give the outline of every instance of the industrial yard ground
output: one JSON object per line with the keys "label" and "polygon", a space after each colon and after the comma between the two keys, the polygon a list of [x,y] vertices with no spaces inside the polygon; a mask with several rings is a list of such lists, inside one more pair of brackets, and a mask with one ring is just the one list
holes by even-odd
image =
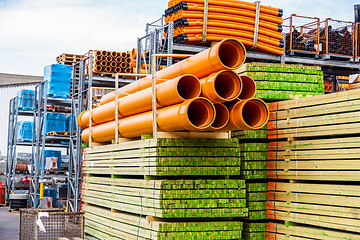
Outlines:
{"label": "industrial yard ground", "polygon": [[18,240],[19,238],[19,214],[17,211],[16,213],[12,212],[8,212],[9,208],[7,207],[0,207],[0,239],[13,240]]}

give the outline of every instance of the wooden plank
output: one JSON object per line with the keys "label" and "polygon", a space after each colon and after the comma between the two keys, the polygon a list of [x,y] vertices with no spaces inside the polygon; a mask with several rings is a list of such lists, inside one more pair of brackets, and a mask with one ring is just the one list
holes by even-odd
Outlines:
{"label": "wooden plank", "polygon": [[288,171],[279,169],[276,171],[267,171],[267,173],[270,179],[280,179],[303,180],[314,180],[335,181],[360,181],[360,171],[328,171],[324,170],[312,171],[294,171],[296,170]]}
{"label": "wooden plank", "polygon": [[281,169],[292,170],[296,170],[300,171],[305,170],[316,170],[318,169],[323,171],[326,170],[360,170],[360,159],[356,159],[358,160],[340,160],[342,164],[339,164],[339,160],[307,160],[303,161],[299,160],[281,161],[277,160],[278,161],[267,161],[267,169],[270,170]]}
{"label": "wooden plank", "polygon": [[268,122],[267,126],[269,130],[275,129],[279,129],[298,128],[314,126],[331,125],[338,124],[355,122],[359,122],[360,115],[360,111],[355,111],[357,112],[348,112],[337,114],[331,114],[319,116],[311,117],[305,117],[292,119],[288,119]]}
{"label": "wooden plank", "polygon": [[288,225],[276,223],[268,223],[267,226],[267,230],[268,232],[279,233],[283,234],[289,237],[289,236],[300,237],[305,237],[309,238],[322,239],[326,236],[326,239],[332,240],[347,239],[360,239],[360,234],[346,232],[327,229],[317,227],[301,226]]}
{"label": "wooden plank", "polygon": [[268,150],[271,151],[295,150],[302,150],[325,149],[336,149],[355,148],[360,147],[360,137],[348,137],[344,138],[337,138],[313,140],[306,140],[290,141],[272,142],[268,143]]}
{"label": "wooden plank", "polygon": [[271,210],[267,210],[267,215],[269,219],[273,219],[285,221],[289,221],[303,224],[312,225],[329,228],[346,231],[351,231],[356,233],[360,232],[360,227],[359,225],[355,226],[347,225],[345,224],[351,224],[352,220],[346,221],[346,219],[335,217],[324,216],[307,214],[298,213],[294,213],[290,212],[290,213],[278,211],[275,212]]}
{"label": "wooden plank", "polygon": [[280,102],[272,103],[269,104],[269,110],[272,111],[287,109],[298,108],[313,106],[325,104],[336,103],[340,102],[351,101],[360,99],[360,89],[356,89],[356,90],[347,91],[329,94],[310,97],[304,98],[285,101]]}
{"label": "wooden plank", "polygon": [[358,185],[333,184],[313,183],[296,183],[272,182],[268,182],[268,191],[274,191],[297,192],[317,194],[333,195],[348,196],[360,196],[360,186]]}
{"label": "wooden plank", "polygon": [[358,208],[340,207],[324,205],[310,204],[302,203],[284,202],[272,201],[268,201],[267,206],[268,210],[272,210],[288,212],[300,213],[316,215],[329,216],[342,218],[351,219],[351,223],[355,226],[360,225],[360,211]]}
{"label": "wooden plank", "polygon": [[312,106],[301,108],[289,109],[278,111],[271,111],[269,117],[270,122],[275,120],[290,119],[304,117],[316,116],[333,114],[350,112],[359,111],[360,107],[359,108],[360,99],[356,99],[358,100],[331,103],[317,106]]}

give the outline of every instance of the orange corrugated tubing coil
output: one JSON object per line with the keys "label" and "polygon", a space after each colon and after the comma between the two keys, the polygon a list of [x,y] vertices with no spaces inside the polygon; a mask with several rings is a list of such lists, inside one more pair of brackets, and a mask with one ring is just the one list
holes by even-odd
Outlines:
{"label": "orange corrugated tubing coil", "polygon": [[[206,33],[206,42],[219,41],[224,38],[234,38],[240,40],[245,46],[250,48],[254,46],[255,25],[256,13],[256,4],[242,1],[230,0],[218,1],[220,0],[208,0],[208,7]],[[175,42],[182,43],[190,43],[188,44],[198,43],[203,41],[204,5],[204,0],[179,0],[177,1],[170,1],[168,4],[169,8],[165,11],[165,23],[171,21],[175,22],[174,36]],[[282,19],[282,10],[280,9],[260,5],[259,23],[259,27],[256,44],[256,51],[270,53],[279,55],[283,55],[283,37],[281,32],[283,20]]]}

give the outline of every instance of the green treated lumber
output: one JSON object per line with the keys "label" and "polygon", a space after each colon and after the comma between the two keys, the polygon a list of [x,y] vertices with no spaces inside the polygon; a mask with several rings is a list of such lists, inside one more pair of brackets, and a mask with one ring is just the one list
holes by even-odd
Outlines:
{"label": "green treated lumber", "polygon": [[323,91],[315,92],[304,92],[290,91],[270,90],[272,91],[266,90],[257,90],[255,96],[253,97],[264,99],[262,100],[272,101],[287,100],[300,98],[314,96],[319,95],[323,95]]}
{"label": "green treated lumber", "polygon": [[268,149],[268,143],[240,143],[240,146],[241,152],[245,152],[262,151],[267,151]]}
{"label": "green treated lumber", "polygon": [[309,75],[297,73],[291,73],[271,72],[246,72],[246,75],[252,78],[256,81],[270,81],[279,82],[300,83],[312,83],[319,84],[323,85],[323,76],[319,75]]}
{"label": "green treated lumber", "polygon": [[163,218],[218,218],[226,216],[227,217],[246,217],[248,214],[248,208],[207,208],[185,209],[158,209],[150,207],[142,206],[138,206],[104,199],[100,199],[97,197],[92,197],[84,196],[84,202],[88,203],[102,207],[106,207],[110,206],[116,210],[151,216]]}
{"label": "green treated lumber", "polygon": [[266,222],[244,222],[244,226],[243,231],[246,232],[266,232],[267,224]]}
{"label": "green treated lumber", "polygon": [[311,93],[312,92],[323,92],[324,88],[323,84],[304,83],[292,82],[283,82],[263,81],[257,80],[255,81],[257,89],[258,90],[266,90],[289,91],[304,92],[309,92],[310,95]]}
{"label": "green treated lumber", "polygon": [[175,147],[184,148],[188,147],[191,148],[228,148],[226,147],[234,148],[238,147],[238,142],[234,139],[206,139],[174,138],[170,138],[172,139],[166,138],[168,139],[149,139],[132,141],[128,142],[124,142],[119,144],[114,144],[94,147],[85,149],[85,153],[88,154],[103,153],[108,152],[121,151],[125,151],[133,149],[139,149],[156,148],[160,147],[164,148],[168,147],[177,148]]}
{"label": "green treated lumber", "polygon": [[244,64],[239,68],[235,71],[239,73],[248,72],[277,72],[292,73],[296,73],[309,74],[318,75],[322,76],[323,74],[320,67],[316,66],[309,66],[294,64],[285,64],[265,63],[256,62],[252,63],[248,63]]}
{"label": "green treated lumber", "polygon": [[246,191],[249,192],[264,192],[268,191],[268,183],[246,183]]}

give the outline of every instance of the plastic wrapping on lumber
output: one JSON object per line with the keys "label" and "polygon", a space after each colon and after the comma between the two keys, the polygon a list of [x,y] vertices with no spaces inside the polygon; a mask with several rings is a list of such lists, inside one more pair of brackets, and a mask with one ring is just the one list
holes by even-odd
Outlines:
{"label": "plastic wrapping on lumber", "polygon": [[[168,79],[171,79],[184,74],[194,74],[197,78],[202,78],[216,71],[225,70],[233,70],[239,68],[244,62],[246,58],[246,50],[243,44],[239,41],[235,39],[223,38],[220,42],[214,45],[210,48],[170,66],[161,70],[156,73],[156,85]],[[151,86],[152,81],[151,76],[148,76],[139,80],[129,84],[123,87],[118,90],[118,96],[119,98]],[[103,96],[100,102],[100,106],[115,99],[115,92],[113,92]]]}
{"label": "plastic wrapping on lumber", "polygon": [[200,80],[202,92],[201,90],[201,96],[208,98],[211,101],[216,103],[219,102],[231,101],[236,99],[241,93],[243,88],[241,80],[239,76],[236,72],[227,70],[223,70],[218,72],[213,73],[206,77]]}
{"label": "plastic wrapping on lumber", "polygon": [[[177,78],[167,81],[156,86],[156,92],[158,107],[159,108],[175,104],[180,103],[186,100],[195,98],[200,96],[201,88],[199,80],[194,75],[184,75]],[[133,115],[144,112],[150,111],[152,108],[152,88],[148,88],[129,95],[118,100],[118,108],[119,118]],[[92,122],[94,126],[103,123],[114,120],[115,118],[115,101],[113,101],[92,109]],[[77,120],[78,124],[81,128],[85,128],[89,127],[89,110],[88,110],[78,116]]]}
{"label": "plastic wrapping on lumber", "polygon": [[[248,39],[249,41],[253,41],[254,37],[254,32],[240,31],[241,30],[235,31],[230,30],[232,29],[222,28],[208,27],[207,30],[207,34],[220,35],[231,35],[231,36],[239,38],[240,37],[244,39]],[[258,43],[263,43],[271,45],[277,47],[283,47],[284,44],[283,39],[277,39],[267,36],[261,35],[263,34],[258,34],[258,35],[257,39]],[[174,37],[175,37],[182,34],[201,34],[202,36],[203,29],[199,27],[200,28],[178,28],[174,30]]]}
{"label": "plastic wrapping on lumber", "polygon": [[[232,3],[237,4],[241,4],[245,8],[253,10],[256,9],[256,4],[252,2],[249,2],[237,0],[221,0],[223,1],[215,0],[208,0],[208,3],[211,4],[218,5],[222,5],[227,3],[231,4]],[[182,2],[187,2],[204,3],[204,0],[170,0],[168,3],[168,8],[173,7],[173,6]],[[271,7],[263,5],[260,5],[260,11],[270,11],[274,12],[278,11],[280,16],[281,14],[282,16],[282,9]],[[216,2],[220,4],[213,3]]]}
{"label": "plastic wrapping on lumber", "polygon": [[[208,28],[216,27],[219,28],[224,28],[235,31],[241,30],[246,31],[253,34],[255,30],[255,29],[254,25],[249,25],[251,24],[233,22],[217,20],[208,20],[207,24]],[[275,38],[281,40],[284,38],[281,32],[277,30],[272,30],[267,28],[261,27],[259,27],[258,32],[259,35],[267,36]],[[174,27],[179,28],[185,27],[187,29],[194,29],[198,28],[203,27],[203,21],[201,20],[188,20],[183,24],[182,25],[184,26]]]}
{"label": "plastic wrapping on lumber", "polygon": [[259,129],[266,125],[268,121],[269,117],[269,110],[266,104],[263,100],[255,98],[252,98],[244,100],[236,101],[228,106],[230,114],[230,118],[229,122],[225,127],[221,129],[221,131],[239,129],[244,130],[248,130]]}
{"label": "plastic wrapping on lumber", "polygon": [[[207,34],[207,38],[206,36],[207,41],[219,41],[222,39],[231,37],[232,38],[236,38],[240,41],[246,46],[251,48],[253,44],[253,40],[249,40],[245,38],[230,36],[226,36],[211,34]],[[264,43],[258,42],[257,45],[257,51],[261,50],[265,52],[272,53],[278,55],[282,55],[284,54],[283,49],[284,48],[272,46]],[[192,42],[197,43],[202,41],[202,35],[198,34],[199,35],[192,35],[182,36],[183,40],[181,43],[183,43]]]}
{"label": "plastic wrapping on lumber", "polygon": [[[184,101],[183,103],[166,107],[158,110],[157,117],[157,123],[160,131],[178,131],[182,130],[197,131],[205,129],[213,123],[216,115],[214,106],[208,99],[200,97]],[[119,136],[129,138],[138,137],[142,134],[152,134],[152,111],[142,113],[124,118],[118,121]],[[92,139],[97,142],[107,142],[113,140],[115,137],[115,121],[109,122],[94,126],[91,133]],[[84,142],[89,142],[89,127],[83,131],[81,137]]]}

